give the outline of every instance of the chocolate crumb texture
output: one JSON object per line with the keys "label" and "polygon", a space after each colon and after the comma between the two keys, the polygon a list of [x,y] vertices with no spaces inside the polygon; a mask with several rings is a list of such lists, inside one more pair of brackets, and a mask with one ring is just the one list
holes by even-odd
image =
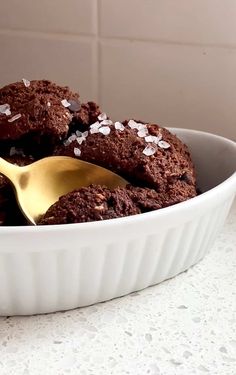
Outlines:
{"label": "chocolate crumb texture", "polygon": [[[154,124],[147,124],[146,127],[148,131],[148,141],[143,137],[139,137],[137,129],[129,126],[130,121],[124,121],[122,124],[125,129],[121,131],[113,125],[101,127],[99,121],[97,121],[90,126],[90,130],[85,140],[80,144],[80,152],[79,159],[97,164],[113,171],[125,178],[131,183],[135,185],[152,188],[157,191],[164,192],[172,185],[179,180],[184,180],[187,186],[189,184],[195,187],[196,181],[195,172],[187,146],[182,143],[178,138],[166,129]],[[68,143],[55,148],[54,155],[61,155],[74,156],[74,148],[78,146],[76,134]],[[154,137],[155,142],[149,142],[150,137]],[[165,143],[159,147],[160,138]],[[188,173],[188,180],[182,178]],[[110,130],[104,133],[103,128]]]}
{"label": "chocolate crumb texture", "polygon": [[[111,219],[160,209],[197,196],[195,171],[188,148],[178,137],[159,125],[145,122],[135,119],[129,119],[122,122],[112,120],[107,113],[102,111],[97,104],[91,101],[81,102],[79,94],[72,91],[67,87],[60,86],[48,80],[29,80],[24,78],[20,81],[6,86],[0,89],[0,156],[19,165],[23,165],[46,156],[55,155],[65,155],[80,159],[106,168],[120,175],[130,183],[127,187],[110,190],[105,187],[92,185],[74,191],[60,198],[40,220],[40,224],[59,224]],[[17,207],[12,189],[8,181],[4,176],[0,175],[0,225],[11,225],[12,221],[9,215],[9,208],[14,209],[17,218],[16,223],[22,223],[20,211]]]}
{"label": "chocolate crumb texture", "polygon": [[120,217],[138,214],[140,211],[136,205],[133,202],[128,193],[125,189],[118,188],[112,191],[104,187],[92,185],[88,187],[81,188],[61,197],[47,212],[44,216],[38,223],[42,225],[57,224],[78,223],[95,221],[118,218]]}

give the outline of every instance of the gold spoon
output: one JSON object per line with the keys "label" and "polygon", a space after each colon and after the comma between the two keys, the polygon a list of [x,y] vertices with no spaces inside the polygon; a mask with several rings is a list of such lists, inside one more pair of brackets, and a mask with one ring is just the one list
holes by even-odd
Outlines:
{"label": "gold spoon", "polygon": [[41,215],[45,214],[48,208],[59,199],[59,197],[80,187],[86,186],[93,184],[105,185],[109,188],[121,187],[126,185],[127,181],[114,173],[106,169],[93,164],[69,157],[63,156],[55,156],[42,159],[26,166],[20,167],[10,163],[0,157],[0,172],[8,178],[14,186],[16,196],[19,206],[23,213],[30,223],[36,225],[37,221]]}

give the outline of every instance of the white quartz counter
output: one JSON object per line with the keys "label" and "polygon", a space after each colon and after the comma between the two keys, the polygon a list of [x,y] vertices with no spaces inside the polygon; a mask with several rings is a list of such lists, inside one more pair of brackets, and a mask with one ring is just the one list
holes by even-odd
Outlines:
{"label": "white quartz counter", "polygon": [[200,263],[178,276],[161,284],[119,299],[89,307],[62,313],[28,317],[0,318],[0,375],[62,375],[67,374],[90,375],[122,374],[177,375],[207,374],[212,375],[236,375],[236,204],[235,204],[224,228],[210,252]]}

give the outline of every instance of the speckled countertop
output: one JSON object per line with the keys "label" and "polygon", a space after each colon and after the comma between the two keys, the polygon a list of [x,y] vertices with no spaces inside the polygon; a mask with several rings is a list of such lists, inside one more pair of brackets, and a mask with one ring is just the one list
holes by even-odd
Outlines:
{"label": "speckled countertop", "polygon": [[198,264],[182,274],[161,284],[119,299],[89,307],[61,313],[27,317],[0,318],[0,375],[48,375],[80,374],[78,375],[134,374],[190,375],[195,374],[226,375],[236,375],[236,201],[227,222],[209,254]]}

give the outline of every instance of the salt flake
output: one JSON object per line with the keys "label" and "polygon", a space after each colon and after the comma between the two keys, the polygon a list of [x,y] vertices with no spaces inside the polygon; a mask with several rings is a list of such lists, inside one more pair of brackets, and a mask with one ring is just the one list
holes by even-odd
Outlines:
{"label": "salt flake", "polygon": [[6,110],[5,112],[6,116],[10,116],[11,115],[11,111],[10,110]]}
{"label": "salt flake", "polygon": [[138,124],[136,124],[138,123],[133,120],[129,120],[128,125],[131,129],[136,129]]}
{"label": "salt flake", "polygon": [[7,116],[11,115],[10,106],[9,104],[2,104],[4,105],[0,105],[0,112],[1,114],[5,114]]}
{"label": "salt flake", "polygon": [[118,130],[122,131],[126,128],[125,127],[121,122],[115,122],[115,124],[114,125],[116,130]]}
{"label": "salt flake", "polygon": [[25,87],[29,87],[30,85],[30,81],[24,78],[22,80]]}
{"label": "salt flake", "polygon": [[77,137],[81,137],[82,136],[82,132],[81,132],[77,130],[75,134],[76,134]]}
{"label": "salt flake", "polygon": [[90,134],[92,134],[99,133],[99,129],[97,128],[93,128],[90,130]]}
{"label": "salt flake", "polygon": [[162,138],[162,136],[155,136],[149,135],[145,137],[145,141],[149,143],[153,143],[158,144],[159,142]]}
{"label": "salt flake", "polygon": [[102,113],[98,116],[98,120],[100,121],[107,120],[107,114],[103,112],[104,113]]}
{"label": "salt flake", "polygon": [[150,156],[154,155],[157,150],[157,146],[154,144],[152,145],[147,145],[143,151],[143,152],[146,156]]}
{"label": "salt flake", "polygon": [[90,125],[90,129],[99,129],[99,128],[101,125],[98,121]]}
{"label": "salt flake", "polygon": [[7,121],[10,122],[10,123],[15,121],[19,119],[19,117],[20,119],[22,115],[20,114],[18,114],[12,117],[12,118]]}
{"label": "salt flake", "polygon": [[23,157],[25,156],[22,149],[18,149],[15,147],[11,147],[9,153],[10,156],[18,155]]}
{"label": "salt flake", "polygon": [[139,138],[140,136],[142,138],[147,136],[148,134],[148,129],[146,128],[142,128],[144,129],[139,130],[137,134]]}
{"label": "salt flake", "polygon": [[68,139],[63,142],[64,146],[66,146],[66,147],[70,145],[71,141]]}
{"label": "salt flake", "polygon": [[113,125],[113,122],[110,120],[104,120],[100,123],[101,127],[102,125],[105,126]]}
{"label": "salt flake", "polygon": [[72,142],[76,140],[77,138],[76,134],[73,133],[68,139],[68,141]]}
{"label": "salt flake", "polygon": [[160,136],[153,136],[153,142],[158,145],[159,141],[163,140],[162,139],[162,135],[158,135]]}
{"label": "salt flake", "polygon": [[141,123],[137,123],[136,128],[138,130],[148,129],[147,128],[147,126],[146,125]]}
{"label": "salt flake", "polygon": [[154,137],[150,135],[145,137],[145,141],[149,143],[153,143],[154,142],[153,138]]}
{"label": "salt flake", "polygon": [[106,126],[103,126],[99,128],[99,132],[103,134],[104,135],[109,135],[111,130],[110,129],[110,128]]}
{"label": "salt flake", "polygon": [[47,102],[47,106],[50,107],[51,105],[51,103],[49,102]]}
{"label": "salt flake", "polygon": [[75,147],[74,150],[74,152],[75,156],[79,157],[81,154],[81,153],[80,149]]}
{"label": "salt flake", "polygon": [[88,135],[89,134],[88,131],[86,131],[82,133],[82,136],[86,138]]}
{"label": "salt flake", "polygon": [[65,99],[64,98],[61,102],[62,105],[66,108],[70,106],[72,104],[70,103]]}
{"label": "salt flake", "polygon": [[85,141],[87,136],[88,136],[88,131],[86,131],[82,133],[78,131],[77,130],[76,134],[79,133],[81,134],[77,137],[77,141],[80,146],[84,141]]}
{"label": "salt flake", "polygon": [[170,145],[168,142],[164,141],[159,141],[158,144],[159,147],[163,149],[167,149],[171,146]]}
{"label": "salt flake", "polygon": [[80,137],[79,137],[76,139],[78,144],[81,145],[85,139],[86,138]]}

